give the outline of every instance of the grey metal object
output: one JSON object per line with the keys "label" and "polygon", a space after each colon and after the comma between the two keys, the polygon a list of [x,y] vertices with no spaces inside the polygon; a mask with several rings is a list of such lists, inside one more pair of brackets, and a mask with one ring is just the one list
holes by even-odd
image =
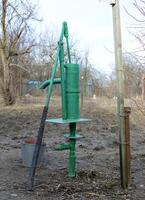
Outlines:
{"label": "grey metal object", "polygon": [[[31,167],[32,160],[34,151],[35,150],[35,146],[36,144],[23,143],[21,147],[21,158],[22,156],[23,165],[26,167]],[[46,148],[46,145],[45,144],[41,144],[41,146],[38,160],[37,167],[40,167],[42,163],[44,157],[44,153]]]}

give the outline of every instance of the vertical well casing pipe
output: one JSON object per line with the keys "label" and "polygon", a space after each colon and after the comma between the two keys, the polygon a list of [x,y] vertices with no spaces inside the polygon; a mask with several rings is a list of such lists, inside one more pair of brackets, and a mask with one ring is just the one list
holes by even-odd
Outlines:
{"label": "vertical well casing pipe", "polygon": [[126,159],[125,142],[125,136],[124,117],[124,70],[122,62],[122,49],[121,32],[120,15],[119,4],[119,0],[113,0],[111,4],[112,5],[113,21],[114,36],[115,52],[115,62],[116,66],[117,82],[117,103],[118,121],[119,130],[120,150],[120,167],[121,181],[121,185],[123,189],[127,188],[128,184],[128,180],[126,176]]}
{"label": "vertical well casing pipe", "polygon": [[76,137],[75,139],[76,133],[76,123],[71,123],[69,124],[70,132],[70,148],[69,163],[69,170],[68,168],[69,173],[69,177],[75,177],[76,175],[76,156],[75,151]]}

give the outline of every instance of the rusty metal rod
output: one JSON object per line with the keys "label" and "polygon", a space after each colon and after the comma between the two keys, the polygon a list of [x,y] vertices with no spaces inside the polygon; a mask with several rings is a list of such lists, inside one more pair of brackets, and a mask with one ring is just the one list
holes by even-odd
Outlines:
{"label": "rusty metal rod", "polygon": [[125,141],[126,157],[126,175],[128,182],[127,180],[127,185],[129,185],[131,181],[131,158],[130,143],[130,123],[129,116],[131,112],[131,108],[129,107],[124,107],[124,111],[125,115],[124,117],[125,129]]}
{"label": "rusty metal rod", "polygon": [[142,99],[144,102],[145,98],[145,76],[143,74],[142,81]]}

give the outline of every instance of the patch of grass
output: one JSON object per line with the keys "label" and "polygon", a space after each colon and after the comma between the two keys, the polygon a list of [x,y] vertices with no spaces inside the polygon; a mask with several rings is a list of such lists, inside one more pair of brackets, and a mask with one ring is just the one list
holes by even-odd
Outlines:
{"label": "patch of grass", "polygon": [[119,184],[118,183],[116,180],[108,180],[104,183],[104,187],[107,189],[111,189]]}

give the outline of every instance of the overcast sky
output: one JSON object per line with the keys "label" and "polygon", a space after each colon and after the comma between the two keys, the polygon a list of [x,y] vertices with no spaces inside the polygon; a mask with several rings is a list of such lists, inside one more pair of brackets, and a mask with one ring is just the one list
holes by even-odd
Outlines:
{"label": "overcast sky", "polygon": [[[43,18],[43,22],[37,27],[40,32],[52,30],[57,30],[57,31],[61,30],[61,25],[63,21],[68,21],[69,31],[72,36],[73,34],[73,38],[79,41],[80,49],[88,49],[90,53],[91,62],[99,69],[101,69],[107,72],[110,72],[114,63],[114,53],[113,55],[114,49],[113,37],[112,18],[112,10],[109,4],[109,0],[105,2],[100,3],[96,0],[37,0],[39,7],[39,15]],[[136,46],[134,39],[128,31],[128,27],[134,22],[127,14],[124,10],[123,5],[130,12],[134,14],[135,10],[133,4],[133,0],[120,0],[121,16],[122,31],[123,51],[132,51]]]}

